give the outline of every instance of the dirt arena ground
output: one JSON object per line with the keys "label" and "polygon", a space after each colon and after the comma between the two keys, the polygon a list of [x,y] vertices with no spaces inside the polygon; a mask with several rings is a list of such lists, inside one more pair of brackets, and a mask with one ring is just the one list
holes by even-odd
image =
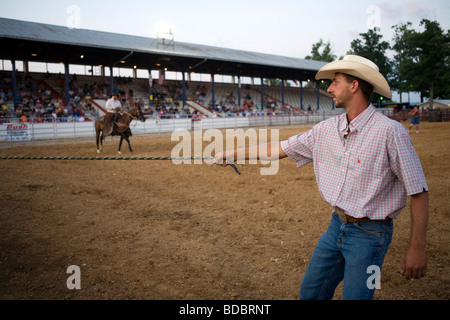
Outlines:
{"label": "dirt arena ground", "polygon": [[[169,161],[0,160],[1,181],[0,234],[0,299],[118,299],[181,300],[265,299],[288,300],[297,299],[301,281],[318,238],[328,226],[331,210],[319,195],[311,164],[298,170],[292,160],[282,159],[277,175],[260,176],[261,164],[238,165],[242,175],[237,175],[232,169],[206,164],[176,165]],[[430,189],[430,216],[428,238],[428,274],[424,279],[408,281],[400,274],[401,261],[407,248],[410,228],[409,204],[395,222],[393,241],[386,257],[381,278],[381,289],[376,292],[375,299],[391,300],[395,299],[446,300],[450,298],[449,236],[450,216],[450,123],[423,123],[419,134],[410,133],[421,159]],[[25,145],[0,149],[0,156],[97,156],[94,141]],[[179,142],[172,142],[170,135],[131,137],[135,157],[170,156],[172,148]],[[79,265],[81,273],[81,290],[68,290],[66,282],[70,275],[66,272],[69,265]],[[310,127],[280,127],[280,139],[285,139]],[[117,140],[106,140],[103,156],[116,156]],[[341,299],[342,286],[336,290],[335,299]],[[123,156],[130,156],[125,147]]]}

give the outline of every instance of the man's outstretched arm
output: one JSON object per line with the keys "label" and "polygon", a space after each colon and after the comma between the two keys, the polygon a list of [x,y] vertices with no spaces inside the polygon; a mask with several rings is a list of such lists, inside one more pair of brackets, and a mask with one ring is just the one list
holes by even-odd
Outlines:
{"label": "man's outstretched arm", "polygon": [[235,162],[239,160],[261,160],[274,161],[288,157],[281,147],[281,142],[277,141],[252,147],[233,150],[228,150],[224,152],[220,152],[215,156],[214,163],[219,165],[226,166]]}

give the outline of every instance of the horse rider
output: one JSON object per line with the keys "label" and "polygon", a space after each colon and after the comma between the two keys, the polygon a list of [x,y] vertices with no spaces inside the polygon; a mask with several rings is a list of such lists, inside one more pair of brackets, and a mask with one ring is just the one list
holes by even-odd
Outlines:
{"label": "horse rider", "polygon": [[114,128],[114,124],[117,120],[119,116],[120,114],[121,116],[122,106],[120,101],[118,98],[118,94],[117,92],[113,92],[110,99],[107,100],[105,107],[107,111],[104,118],[104,128],[103,132],[104,136],[108,136],[108,135],[112,134],[113,128]]}

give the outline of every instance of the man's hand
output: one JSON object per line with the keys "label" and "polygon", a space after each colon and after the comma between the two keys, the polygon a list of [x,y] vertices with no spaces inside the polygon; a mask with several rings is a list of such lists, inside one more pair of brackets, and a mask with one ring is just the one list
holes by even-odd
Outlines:
{"label": "man's hand", "polygon": [[402,273],[407,280],[412,279],[418,279],[426,275],[427,263],[427,259],[425,249],[418,249],[410,247],[407,251],[404,257],[402,265]]}
{"label": "man's hand", "polygon": [[229,164],[232,164],[234,161],[234,152],[233,150],[229,150],[231,151],[221,152],[217,153],[213,161],[214,164],[220,165],[225,167],[226,166]]}

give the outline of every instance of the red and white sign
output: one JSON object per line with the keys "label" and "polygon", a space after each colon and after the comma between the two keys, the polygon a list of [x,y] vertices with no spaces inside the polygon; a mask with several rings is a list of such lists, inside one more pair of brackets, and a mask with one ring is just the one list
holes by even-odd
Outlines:
{"label": "red and white sign", "polygon": [[24,141],[31,140],[30,135],[30,133],[29,124],[25,123],[19,124],[15,124],[11,123],[9,124],[5,124],[6,126],[6,134],[5,141]]}

